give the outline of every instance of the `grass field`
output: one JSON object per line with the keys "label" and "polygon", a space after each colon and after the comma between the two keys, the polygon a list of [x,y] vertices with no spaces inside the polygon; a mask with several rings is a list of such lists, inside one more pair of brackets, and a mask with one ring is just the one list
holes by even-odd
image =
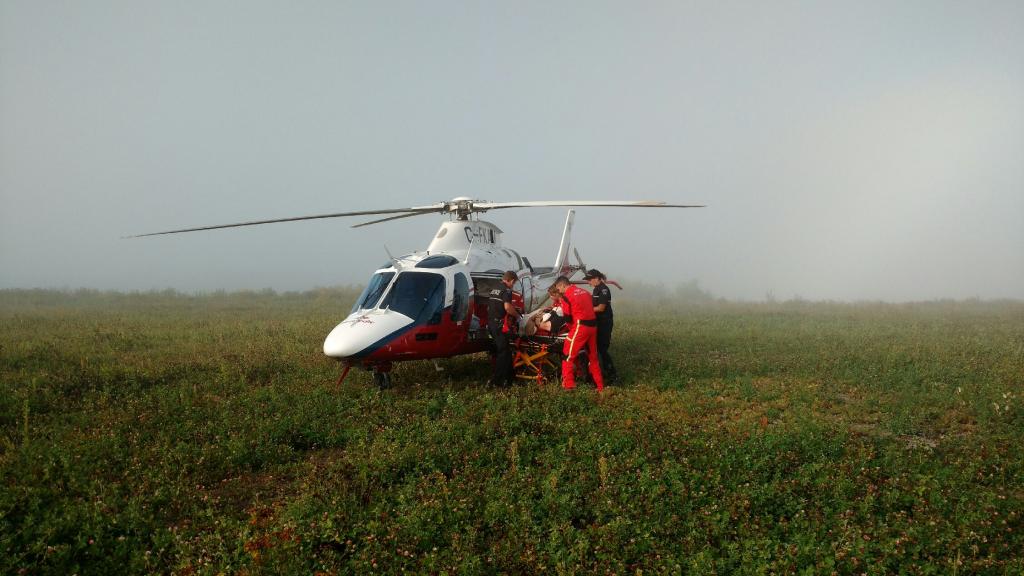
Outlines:
{"label": "grass field", "polygon": [[914,305],[777,303],[765,304],[630,302],[616,293],[617,323],[613,351],[625,382],[603,394],[526,385],[509,390],[488,390],[486,355],[442,361],[443,373],[427,362],[399,366],[394,389],[377,391],[366,372],[353,372],[342,386],[334,384],[340,369],[319,351],[324,336],[347,311],[355,291],[325,290],[301,294],[243,293],[201,296],[0,290],[0,574],[65,574],[163,573],[196,574],[488,573],[1021,574],[1024,568],[1024,303],[952,302]]}

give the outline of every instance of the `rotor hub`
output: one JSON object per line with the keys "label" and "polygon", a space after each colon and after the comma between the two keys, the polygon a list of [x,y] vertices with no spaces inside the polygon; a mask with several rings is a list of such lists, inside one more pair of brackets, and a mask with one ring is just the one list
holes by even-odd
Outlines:
{"label": "rotor hub", "polygon": [[455,215],[457,219],[463,221],[468,220],[470,215],[476,212],[481,212],[486,211],[475,208],[474,204],[477,200],[472,199],[468,197],[458,197],[444,203],[444,211]]}

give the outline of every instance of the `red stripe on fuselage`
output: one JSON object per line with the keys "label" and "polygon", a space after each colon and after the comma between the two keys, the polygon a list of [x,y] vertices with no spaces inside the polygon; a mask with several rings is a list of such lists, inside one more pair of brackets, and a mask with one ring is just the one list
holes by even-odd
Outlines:
{"label": "red stripe on fuselage", "polygon": [[[490,348],[490,343],[486,338],[469,340],[473,307],[471,306],[468,316],[459,322],[451,321],[451,308],[446,308],[442,313],[442,320],[437,324],[427,324],[415,326],[401,333],[394,339],[383,344],[369,354],[361,358],[362,362],[373,363],[442,358],[485,351]],[[479,330],[486,332],[486,325],[481,324]],[[436,337],[426,336],[435,333]],[[418,341],[416,335],[422,335]]]}

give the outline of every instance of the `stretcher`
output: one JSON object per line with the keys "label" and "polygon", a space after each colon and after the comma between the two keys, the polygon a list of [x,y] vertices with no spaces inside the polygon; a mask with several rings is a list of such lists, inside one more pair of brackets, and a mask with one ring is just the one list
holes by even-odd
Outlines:
{"label": "stretcher", "polygon": [[557,336],[543,335],[519,336],[513,340],[514,351],[513,366],[514,373],[516,378],[541,384],[556,380],[560,377],[562,357],[562,351],[566,336],[562,334]]}

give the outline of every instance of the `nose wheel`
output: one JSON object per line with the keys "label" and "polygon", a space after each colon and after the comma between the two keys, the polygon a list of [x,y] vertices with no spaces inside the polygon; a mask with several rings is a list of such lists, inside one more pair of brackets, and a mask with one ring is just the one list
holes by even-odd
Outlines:
{"label": "nose wheel", "polygon": [[374,385],[375,385],[382,390],[390,388],[392,384],[392,380],[389,372],[378,371],[374,371],[372,375]]}

